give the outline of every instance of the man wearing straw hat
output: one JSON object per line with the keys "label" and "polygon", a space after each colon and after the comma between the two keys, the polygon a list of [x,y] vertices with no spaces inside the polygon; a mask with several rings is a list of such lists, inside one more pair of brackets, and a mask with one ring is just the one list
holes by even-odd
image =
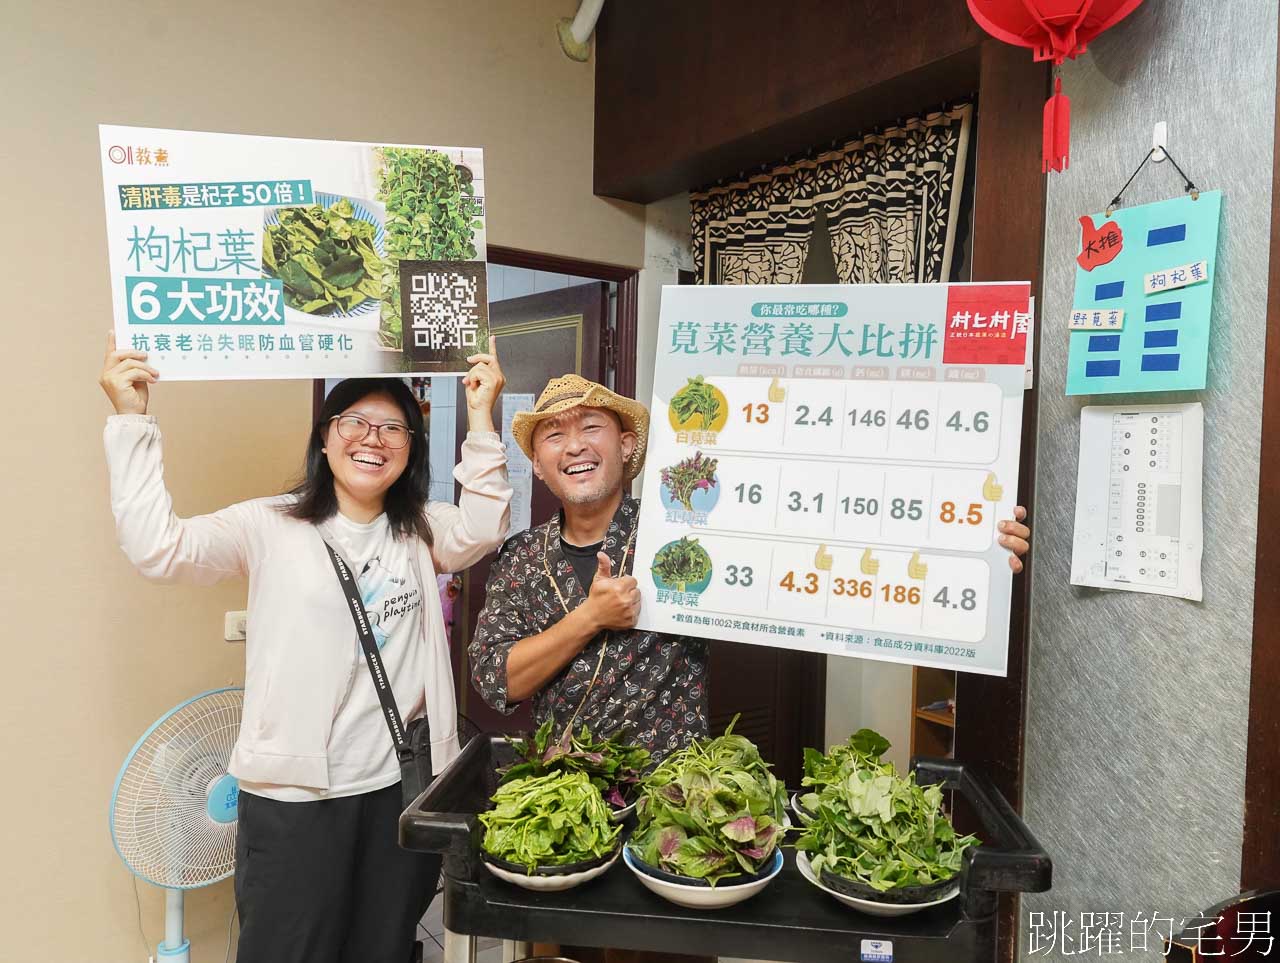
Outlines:
{"label": "man wearing straw hat", "polygon": [[553,718],[557,727],[586,724],[597,737],[618,732],[659,758],[707,733],[706,643],[702,640],[635,629],[641,596],[631,571],[640,505],[625,489],[643,467],[650,415],[643,405],[571,373],[549,382],[532,411],[515,414],[511,432],[532,463],[534,472],[562,503],[562,510],[545,523],[509,538],[491,570],[486,599],[470,649],[473,683],[488,704],[505,713],[531,698],[537,723]]}
{"label": "man wearing straw hat", "polygon": [[[491,571],[486,600],[470,649],[473,683],[488,704],[505,713],[532,697],[536,722],[554,718],[556,728],[585,723],[597,737],[619,732],[660,758],[707,733],[706,643],[702,640],[635,629],[641,596],[630,571],[640,506],[624,489],[643,467],[650,415],[642,405],[574,374],[551,380],[540,396],[534,411],[515,414],[511,433],[533,464],[534,472],[562,503],[562,512],[543,524],[509,538]],[[1021,505],[1012,519],[999,522],[999,544],[1010,550],[1009,563],[1014,573],[1021,572],[1030,534]]]}

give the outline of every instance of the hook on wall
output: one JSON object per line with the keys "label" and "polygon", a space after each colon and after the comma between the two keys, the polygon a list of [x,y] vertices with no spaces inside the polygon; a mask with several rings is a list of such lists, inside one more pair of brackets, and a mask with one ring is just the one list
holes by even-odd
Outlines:
{"label": "hook on wall", "polygon": [[1116,208],[1120,207],[1122,195],[1147,163],[1153,160],[1158,163],[1168,159],[1184,181],[1184,189],[1194,201],[1199,199],[1200,189],[1186,174],[1176,160],[1167,151],[1167,122],[1161,121],[1154,125],[1152,146],[1121,189],[1106,207],[1106,214],[1109,218]]}
{"label": "hook on wall", "polygon": [[1167,122],[1162,120],[1155,123],[1152,138],[1152,149],[1151,160],[1159,164],[1167,159],[1166,147],[1167,143]]}

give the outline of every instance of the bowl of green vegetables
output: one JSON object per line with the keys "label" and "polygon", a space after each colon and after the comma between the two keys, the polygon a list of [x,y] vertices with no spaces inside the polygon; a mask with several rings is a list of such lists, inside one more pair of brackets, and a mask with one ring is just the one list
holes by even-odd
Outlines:
{"label": "bowl of green vegetables", "polygon": [[605,799],[614,822],[620,822],[634,811],[643,774],[650,764],[650,754],[645,748],[626,742],[616,733],[604,738],[595,738],[586,725],[574,731],[568,728],[557,737],[554,733],[552,720],[548,719],[530,736],[508,738],[508,742],[515,753],[515,762],[499,770],[502,783],[530,776],[564,771],[585,773]]}
{"label": "bowl of green vegetables", "polygon": [[843,746],[834,747],[828,755],[806,750],[804,784],[812,789],[797,801],[810,818],[796,842],[798,867],[807,880],[849,906],[878,915],[898,915],[918,911],[953,898],[958,892],[964,850],[977,842],[976,837],[958,835],[942,810],[942,788],[918,785],[913,772],[902,778],[881,756],[890,744],[872,730],[860,730]]}
{"label": "bowl of green vegetables", "polygon": [[846,761],[855,757],[877,762],[890,747],[889,741],[873,729],[864,728],[851,735],[846,743],[830,747],[827,753],[808,747],[804,751],[802,786],[807,788],[793,794],[790,800],[791,808],[796,814],[800,823],[806,826],[812,822],[818,805],[818,799],[822,788],[838,778]]}
{"label": "bowl of green vegetables", "polygon": [[601,794],[585,773],[564,771],[515,779],[500,785],[491,798],[494,807],[478,816],[484,830],[481,847],[482,860],[493,875],[517,886],[536,891],[560,891],[572,888],[605,873],[618,858],[622,827],[610,819],[610,811]]}

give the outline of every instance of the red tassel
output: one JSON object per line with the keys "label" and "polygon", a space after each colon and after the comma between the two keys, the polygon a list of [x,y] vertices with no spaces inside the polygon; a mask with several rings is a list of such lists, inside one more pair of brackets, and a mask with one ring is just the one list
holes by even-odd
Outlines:
{"label": "red tassel", "polygon": [[1063,172],[1068,166],[1069,156],[1070,122],[1070,101],[1062,92],[1061,78],[1055,78],[1055,94],[1046,102],[1044,113],[1042,167],[1044,174],[1053,171]]}

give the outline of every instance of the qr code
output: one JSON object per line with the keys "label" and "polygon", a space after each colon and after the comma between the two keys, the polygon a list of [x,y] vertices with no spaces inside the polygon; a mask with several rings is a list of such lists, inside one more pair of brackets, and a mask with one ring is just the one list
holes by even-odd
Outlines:
{"label": "qr code", "polygon": [[412,331],[414,347],[432,350],[474,347],[477,343],[480,320],[478,281],[476,276],[453,271],[411,275],[410,298],[410,327]]}

